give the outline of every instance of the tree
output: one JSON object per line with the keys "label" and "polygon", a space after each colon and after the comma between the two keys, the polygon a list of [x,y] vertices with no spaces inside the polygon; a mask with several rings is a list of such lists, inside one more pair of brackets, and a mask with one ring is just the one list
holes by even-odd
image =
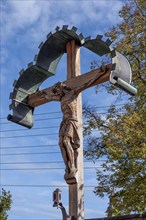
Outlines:
{"label": "tree", "polygon": [[[106,161],[102,163],[103,170],[97,170],[97,178],[98,184],[94,191],[96,195],[103,197],[108,194],[110,200],[110,204],[107,211],[111,215],[118,215],[134,213],[142,213],[146,212],[146,134],[146,110],[145,106],[146,94],[145,90],[146,82],[145,54],[146,50],[145,37],[144,29],[146,20],[145,16],[146,8],[145,0],[129,0],[127,4],[123,7],[119,13],[119,16],[123,19],[121,23],[109,30],[105,35],[109,37],[115,42],[116,49],[127,57],[131,64],[133,75],[133,85],[138,88],[138,93],[135,97],[129,98],[129,103],[122,107],[117,109],[115,105],[111,105],[106,116],[102,116],[98,114],[96,108],[89,106],[84,106],[84,114],[85,118],[84,133],[87,137],[88,147],[85,152],[85,157],[95,160],[103,157]],[[107,83],[106,86],[101,86],[111,94],[117,93],[117,89]],[[96,129],[100,131],[100,137],[94,137],[91,132]],[[121,100],[124,94],[120,92]],[[96,88],[96,92],[98,92],[100,88]]]}
{"label": "tree", "polygon": [[7,216],[7,211],[9,211],[11,207],[12,199],[11,200],[12,196],[10,193],[10,191],[6,192],[3,188],[2,191],[0,198],[0,219],[3,220],[7,220],[8,214]]}

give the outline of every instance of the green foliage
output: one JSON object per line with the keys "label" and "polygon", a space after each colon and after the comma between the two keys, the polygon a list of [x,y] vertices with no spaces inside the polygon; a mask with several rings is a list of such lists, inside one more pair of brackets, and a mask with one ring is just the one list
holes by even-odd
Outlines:
{"label": "green foliage", "polygon": [[[96,195],[101,196],[99,197],[109,196],[110,202],[107,212],[111,215],[118,215],[134,213],[142,213],[146,212],[146,110],[145,106],[146,94],[146,78],[145,55],[146,49],[145,38],[145,34],[144,30],[146,21],[145,15],[146,9],[146,5],[144,0],[129,0],[127,4],[123,7],[119,13],[120,17],[123,19],[121,23],[111,29],[106,35],[115,41],[115,45],[116,49],[127,57],[131,65],[133,74],[133,85],[138,88],[138,93],[135,97],[129,98],[129,104],[127,104],[123,107],[118,109],[113,105],[109,108],[107,115],[103,117],[97,113],[97,110],[88,106],[84,106],[84,114],[85,118],[84,135],[87,136],[88,144],[88,148],[85,152],[85,157],[95,160],[102,158],[107,160],[102,164],[103,170],[97,170],[97,178],[98,184],[94,191]],[[118,93],[120,91],[109,85],[103,86],[110,94]],[[92,136],[92,131],[98,130],[101,134],[97,137]],[[124,93],[120,93],[121,98]]]}
{"label": "green foliage", "polygon": [[3,220],[7,220],[8,215],[7,214],[8,211],[10,210],[12,201],[12,194],[11,196],[10,191],[6,192],[3,188],[2,191],[0,198],[0,219]]}
{"label": "green foliage", "polygon": [[107,33],[106,32],[106,36],[110,37],[114,42],[115,40],[115,45],[116,49],[126,56],[131,64],[133,76],[132,80],[134,85],[138,88],[138,96],[136,96],[137,101],[140,100],[140,102],[144,103],[146,98],[144,94],[144,92],[146,84],[146,67],[145,63],[146,45],[145,41],[146,39],[145,31],[146,17],[146,7],[145,0],[129,0],[129,1],[122,9],[119,13],[120,16],[123,20],[123,22],[114,27]]}
{"label": "green foliage", "polygon": [[[102,164],[103,170],[97,170],[97,178],[98,184],[94,191],[97,196],[103,197],[107,194],[112,200],[112,211],[113,215],[122,214],[130,214],[131,212],[142,213],[146,211],[146,135],[146,110],[141,114],[131,106],[127,106],[127,110],[124,108],[117,111],[112,106],[104,120],[98,114],[89,111],[88,107],[84,107],[85,114],[87,121],[87,125],[85,130],[85,134],[89,135],[88,139],[89,148],[86,152],[86,157],[95,160],[106,157],[106,162]],[[100,137],[95,137],[88,134],[93,130],[97,128],[100,129]],[[120,112],[124,110],[125,111],[122,115]]]}

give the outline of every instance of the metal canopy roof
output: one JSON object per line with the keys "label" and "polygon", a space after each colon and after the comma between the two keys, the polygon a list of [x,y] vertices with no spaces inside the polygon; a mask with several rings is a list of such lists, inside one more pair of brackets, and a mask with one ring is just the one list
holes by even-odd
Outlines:
{"label": "metal canopy roof", "polygon": [[112,56],[113,70],[110,77],[110,82],[118,86],[126,91],[130,90],[129,94],[136,94],[136,90],[128,84],[132,81],[131,80],[132,75],[131,70],[129,63],[125,57],[121,54],[110,48],[111,41],[108,39],[105,41],[102,40],[102,35],[97,35],[96,39],[91,39],[91,37],[84,38],[83,33],[77,34],[77,28],[73,26],[70,30],[67,25],[64,25],[61,30],[58,26],[54,34],[50,32],[47,36],[46,41],[41,43],[39,47],[39,53],[35,57],[34,62],[28,64],[28,69],[19,71],[20,77],[13,82],[14,90],[10,95],[10,99],[12,99],[12,103],[9,108],[13,110],[13,115],[8,115],[8,119],[14,122],[30,128],[33,126],[33,109],[27,105],[27,100],[29,95],[36,92],[39,88],[42,83],[49,77],[54,75],[59,62],[64,53],[66,53],[66,43],[74,39],[78,45],[86,48],[100,56],[110,53]]}

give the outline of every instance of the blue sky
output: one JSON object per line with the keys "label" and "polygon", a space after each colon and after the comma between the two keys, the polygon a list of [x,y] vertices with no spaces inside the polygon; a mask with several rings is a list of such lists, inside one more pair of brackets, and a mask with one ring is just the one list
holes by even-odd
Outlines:
{"label": "blue sky", "polygon": [[[68,27],[76,26],[78,29],[78,33],[82,32],[84,36],[89,36],[96,37],[97,34],[104,34],[111,27],[121,21],[120,20],[118,13],[125,1],[119,0],[73,1],[59,1],[20,0],[1,0],[1,40],[0,44],[1,48],[1,139],[1,185],[6,189],[11,191],[13,198],[12,208],[9,214],[9,220],[28,219],[47,219],[61,219],[61,211],[53,208],[52,193],[58,186],[62,191],[62,200],[65,207],[68,208],[68,188],[63,178],[64,172],[64,166],[58,145],[58,130],[62,115],[60,109],[59,103],[48,103],[35,109],[35,124],[33,129],[29,130],[9,122],[5,118],[10,114],[9,107],[10,102],[9,98],[9,94],[13,89],[12,85],[15,79],[18,79],[19,72],[22,68],[27,69],[27,64],[32,61],[37,53],[40,42],[45,40],[47,34],[51,31],[55,31],[56,26],[70,25]],[[96,170],[88,167],[97,165],[100,166],[100,161],[95,164],[88,162],[84,162],[85,184],[85,218],[91,218],[104,217],[108,201],[108,198],[102,199],[95,196],[93,192],[96,181]],[[83,92],[83,103],[87,103],[99,107],[98,112],[106,112],[107,108],[99,108],[108,105],[115,101],[116,97],[105,93],[101,93],[96,96],[93,88]],[[58,81],[62,81],[66,79],[66,56],[64,56],[59,64],[57,71],[56,76],[49,78],[40,88],[45,88],[53,84]],[[81,73],[90,71],[90,64],[93,59],[98,59],[98,57],[85,49],[81,49]],[[23,187],[22,185],[33,185],[30,187]],[[21,185],[21,186],[5,186],[2,185]],[[47,163],[39,163],[41,162],[49,162]],[[49,168],[48,170],[41,168]],[[32,186],[39,185],[39,187]]]}

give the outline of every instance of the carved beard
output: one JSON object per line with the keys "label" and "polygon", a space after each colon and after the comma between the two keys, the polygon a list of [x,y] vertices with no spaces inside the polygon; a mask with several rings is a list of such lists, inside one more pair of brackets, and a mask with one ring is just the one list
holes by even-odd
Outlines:
{"label": "carved beard", "polygon": [[54,88],[52,91],[54,94],[60,96],[61,99],[65,94],[65,93],[61,87],[58,91],[58,88]]}
{"label": "carved beard", "polygon": [[71,88],[66,86],[67,85],[59,84],[61,85],[57,85],[52,91],[55,95],[59,95],[61,99],[66,93],[64,92],[66,91],[68,92],[71,91]]}

